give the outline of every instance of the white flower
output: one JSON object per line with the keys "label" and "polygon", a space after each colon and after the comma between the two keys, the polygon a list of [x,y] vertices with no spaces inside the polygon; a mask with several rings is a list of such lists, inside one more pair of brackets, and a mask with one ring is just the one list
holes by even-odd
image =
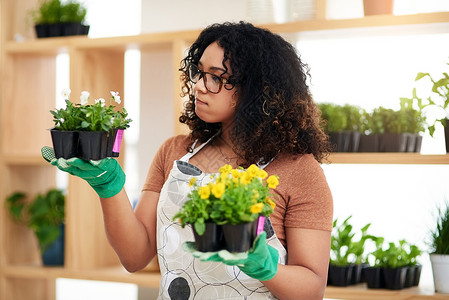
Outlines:
{"label": "white flower", "polygon": [[81,102],[81,105],[86,105],[88,104],[88,100],[90,95],[90,93],[86,91],[82,91],[81,94],[80,98]]}
{"label": "white flower", "polygon": [[65,88],[62,90],[62,94],[64,98],[65,99],[69,99],[71,91],[70,88]]}
{"label": "white flower", "polygon": [[120,104],[121,103],[121,99],[118,92],[110,91],[110,92],[112,96],[112,97],[117,104]]}
{"label": "white flower", "polygon": [[95,99],[95,104],[99,103],[100,101],[102,107],[103,106],[105,105],[105,99],[103,98],[97,98],[99,99]]}

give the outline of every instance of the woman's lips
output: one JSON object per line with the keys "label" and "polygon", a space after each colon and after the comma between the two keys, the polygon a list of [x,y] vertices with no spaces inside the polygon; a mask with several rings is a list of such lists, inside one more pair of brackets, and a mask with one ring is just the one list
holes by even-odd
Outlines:
{"label": "woman's lips", "polygon": [[206,105],[208,104],[204,102],[197,98],[195,100],[195,104],[198,105]]}

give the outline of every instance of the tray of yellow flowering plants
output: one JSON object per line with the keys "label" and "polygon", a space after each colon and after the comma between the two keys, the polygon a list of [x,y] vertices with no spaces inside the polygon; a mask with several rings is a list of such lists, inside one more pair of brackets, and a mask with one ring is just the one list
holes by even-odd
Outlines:
{"label": "tray of yellow flowering plants", "polygon": [[180,210],[175,215],[173,219],[179,221],[183,228],[188,224],[192,225],[197,250],[204,252],[226,249],[230,252],[245,252],[249,250],[256,237],[263,229],[265,219],[273,212],[275,205],[272,191],[279,183],[277,175],[268,176],[267,172],[253,164],[246,169],[240,168],[233,169],[230,165],[225,165],[219,169],[219,173],[211,175],[213,179],[207,184],[199,187],[193,178],[190,183],[192,190],[188,195],[188,199]]}

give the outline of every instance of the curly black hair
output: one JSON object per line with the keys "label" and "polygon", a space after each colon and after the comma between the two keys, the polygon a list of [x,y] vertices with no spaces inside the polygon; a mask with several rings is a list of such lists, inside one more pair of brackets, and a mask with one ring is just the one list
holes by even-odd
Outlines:
{"label": "curly black hair", "polygon": [[321,162],[330,153],[328,137],[323,130],[320,111],[313,101],[307,82],[309,75],[309,68],[301,60],[294,47],[279,35],[245,22],[232,23],[228,22],[221,24],[213,24],[204,29],[189,49],[187,55],[181,62],[182,97],[188,95],[189,98],[185,105],[185,109],[179,118],[180,122],[189,126],[192,140],[205,141],[221,130],[221,123],[205,123],[195,113],[195,101],[192,84],[189,80],[187,69],[189,63],[197,64],[206,48],[215,41],[224,49],[223,66],[226,70],[225,62],[229,61],[232,72],[229,81],[235,85],[238,98],[233,126],[230,137],[233,142],[233,149],[245,166],[255,162],[264,163],[269,162],[279,153],[304,154],[313,154],[317,161]]}

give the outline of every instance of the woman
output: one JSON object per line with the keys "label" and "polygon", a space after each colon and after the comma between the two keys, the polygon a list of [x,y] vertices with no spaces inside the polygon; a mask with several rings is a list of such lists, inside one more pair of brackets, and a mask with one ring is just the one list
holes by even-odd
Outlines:
{"label": "woman", "polygon": [[[133,213],[124,188],[124,173],[114,159],[87,162],[79,159],[48,159],[61,169],[87,180],[100,196],[108,238],[126,269],[132,272],[143,269],[156,254],[161,268],[160,299],[267,299],[275,297],[281,299],[322,299],[326,284],[330,247],[330,235],[332,228],[332,197],[320,164],[328,152],[328,142],[320,123],[320,113],[313,101],[308,87],[306,67],[297,55],[293,46],[277,35],[247,23],[233,23],[215,24],[203,30],[181,63],[183,92],[190,97],[179,120],[189,126],[191,134],[172,137],[163,144],[156,155],[150,168],[138,203]],[[191,230],[182,228],[171,220],[186,199],[189,179],[193,176],[205,178],[224,164],[246,167],[254,162],[271,174],[279,175],[280,183],[276,190],[276,208],[265,226],[266,233],[255,243],[254,250],[245,261],[201,261],[182,249],[183,241],[193,240]]]}

